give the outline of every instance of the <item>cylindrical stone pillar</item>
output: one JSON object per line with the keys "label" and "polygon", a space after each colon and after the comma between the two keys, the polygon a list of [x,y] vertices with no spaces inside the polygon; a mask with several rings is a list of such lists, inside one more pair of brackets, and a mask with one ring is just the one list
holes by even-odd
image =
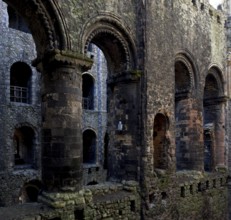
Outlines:
{"label": "cylindrical stone pillar", "polygon": [[79,190],[82,185],[82,131],[81,127],[82,121],[82,66],[76,63],[64,62],[63,56],[62,59],[56,60],[46,64],[43,72],[42,85],[42,167],[42,179],[44,184],[48,191],[73,190],[71,191]]}

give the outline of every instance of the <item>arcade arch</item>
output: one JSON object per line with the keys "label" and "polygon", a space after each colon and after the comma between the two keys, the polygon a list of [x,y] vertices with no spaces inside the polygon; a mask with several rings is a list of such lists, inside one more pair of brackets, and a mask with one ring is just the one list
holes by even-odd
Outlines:
{"label": "arcade arch", "polygon": [[214,67],[209,69],[207,76],[206,74],[204,89],[203,105],[204,133],[204,171],[214,171],[216,166],[224,165],[225,161],[224,157],[225,141],[225,133],[224,104],[225,100],[224,95],[224,89],[222,77],[221,73],[218,68]]}

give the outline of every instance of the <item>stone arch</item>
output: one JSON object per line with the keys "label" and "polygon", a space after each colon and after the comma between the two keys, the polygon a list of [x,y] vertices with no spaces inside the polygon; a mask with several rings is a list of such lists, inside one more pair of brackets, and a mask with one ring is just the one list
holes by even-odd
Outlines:
{"label": "stone arch", "polygon": [[155,116],[154,120],[153,133],[153,149],[154,169],[166,169],[168,165],[167,160],[167,152],[169,145],[170,144],[169,139],[167,136],[167,131],[169,128],[169,121],[168,117],[164,114],[160,113],[157,113]]}
{"label": "stone arch", "polygon": [[[136,53],[134,40],[132,39],[131,34],[121,20],[114,15],[110,14],[102,13],[97,16],[98,17],[93,18],[86,23],[84,29],[82,33],[81,40],[83,51],[85,53],[87,53],[88,45],[92,42],[102,50],[108,62],[108,66],[112,67],[114,64],[114,69],[109,68],[109,72],[125,71],[136,68]],[[115,62],[117,58],[118,62]],[[114,52],[114,56],[112,55]]]}
{"label": "stone arch", "polygon": [[[176,131],[175,135],[176,145],[176,164],[177,170],[181,170],[186,169],[186,170],[195,169],[201,169],[201,157],[198,150],[201,144],[201,140],[202,126],[196,119],[200,116],[200,110],[196,94],[197,92],[197,73],[192,57],[189,53],[179,53],[175,59],[175,121]],[[195,142],[195,136],[197,137]]]}
{"label": "stone arch", "polygon": [[[205,90],[209,89],[210,88],[206,88],[206,82],[208,83],[209,81],[214,84],[209,87],[212,88],[211,86],[213,86],[213,90],[214,88],[215,90],[207,92],[211,93],[212,91],[212,95],[210,94],[210,96],[212,96],[220,97],[224,96],[224,80],[222,75],[222,71],[217,66],[213,66],[211,67],[210,67],[207,74],[206,73],[205,84],[205,88],[204,92],[206,92]],[[209,98],[206,93],[205,95],[204,93],[204,97],[205,97]],[[215,91],[216,90],[216,93],[215,95],[214,93]]]}
{"label": "stone arch", "polygon": [[68,34],[67,36],[66,26],[61,10],[58,5],[55,1],[48,1],[34,0],[30,1],[24,0],[20,1],[8,0],[4,0],[6,3],[16,10],[16,12],[20,14],[26,22],[33,36],[36,46],[38,58],[43,56],[46,52],[51,51],[55,49],[59,49],[62,50],[70,48],[70,44]]}
{"label": "stone arch", "polygon": [[24,122],[23,123],[19,123],[15,125],[11,132],[12,136],[12,147],[13,147],[12,151],[14,155],[14,162],[15,166],[20,165],[22,165],[29,168],[36,168],[39,166],[38,161],[38,154],[37,150],[38,146],[38,132],[36,128],[32,125],[30,123]]}
{"label": "stone arch", "polygon": [[[97,16],[90,19],[86,22],[81,35],[81,44],[83,53],[87,54],[88,45],[91,43],[95,44],[103,53],[106,59],[108,73],[107,82],[107,120],[109,139],[109,144],[110,148],[108,154],[108,161],[111,160],[115,163],[108,163],[108,178],[112,177],[118,179],[128,179],[126,178],[137,179],[138,155],[137,148],[132,147],[136,143],[135,141],[138,130],[138,121],[136,124],[139,105],[139,93],[137,83],[138,85],[142,72],[137,70],[137,60],[136,51],[135,38],[130,30],[122,20],[111,13],[100,13]],[[130,137],[129,145],[123,139],[119,145],[124,146],[119,148],[118,143],[117,137],[121,132]],[[119,121],[124,125],[122,131],[117,130]]]}
{"label": "stone arch", "polygon": [[40,180],[34,179],[35,180],[31,180],[25,183],[21,189],[19,195],[19,199],[20,203],[35,202],[37,202],[39,193],[42,189],[42,184]]}
{"label": "stone arch", "polygon": [[184,64],[188,71],[190,82],[190,92],[195,93],[197,92],[198,88],[198,82],[200,82],[200,76],[196,61],[195,60],[194,56],[191,53],[191,52],[185,49],[183,50],[179,50],[175,57],[175,63],[178,62],[180,62]]}
{"label": "stone arch", "polygon": [[217,66],[212,66],[208,71],[205,78],[204,90],[203,103],[203,114],[204,136],[204,170],[209,172],[214,170],[218,166],[222,166],[225,164],[225,160],[224,156],[225,152],[225,108],[224,104],[226,100],[224,94],[224,83],[221,70]]}

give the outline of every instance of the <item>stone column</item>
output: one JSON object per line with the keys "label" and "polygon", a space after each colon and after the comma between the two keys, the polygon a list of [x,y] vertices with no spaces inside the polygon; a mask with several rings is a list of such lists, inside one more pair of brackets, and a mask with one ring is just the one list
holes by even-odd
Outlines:
{"label": "stone column", "polygon": [[78,191],[82,186],[82,112],[82,72],[91,67],[92,61],[89,59],[62,51],[55,51],[45,57],[42,63],[42,145],[42,179],[47,191],[49,192],[66,191]]}
{"label": "stone column", "polygon": [[136,71],[132,72],[125,72],[118,76],[109,79],[108,84],[111,89],[110,90],[108,99],[109,99],[108,127],[109,135],[109,161],[113,161],[113,163],[109,163],[109,175],[112,179],[123,180],[137,180],[139,175],[139,152],[140,136],[138,135],[139,113],[140,103],[139,95],[138,85],[139,87],[140,72]]}

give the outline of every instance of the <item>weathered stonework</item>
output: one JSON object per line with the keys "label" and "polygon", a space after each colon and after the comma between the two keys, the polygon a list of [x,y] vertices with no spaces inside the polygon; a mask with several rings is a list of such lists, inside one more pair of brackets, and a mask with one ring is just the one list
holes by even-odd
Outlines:
{"label": "weathered stonework", "polygon": [[[0,83],[0,89],[4,95],[0,101],[0,135],[1,170],[0,179],[0,205],[5,207],[0,209],[0,213],[6,219],[14,219],[18,212],[11,214],[12,210],[22,210],[17,219],[45,220],[104,219],[206,219],[228,219],[228,180],[230,169],[230,124],[229,120],[230,104],[230,91],[229,62],[226,73],[226,34],[224,28],[226,17],[222,11],[218,11],[211,7],[207,0],[190,1],[186,0],[152,1],[148,0],[124,1],[107,0],[87,1],[46,1],[40,0],[22,1],[3,0],[18,12],[29,26],[32,36],[6,27],[11,23],[7,16],[6,4],[0,1],[0,13],[4,39],[0,41],[0,48],[3,53],[0,68],[3,79]],[[33,64],[41,73],[41,95],[39,89],[40,77],[36,78],[32,72],[32,102],[28,104],[10,102],[12,94],[9,89],[14,68],[10,68],[13,63],[22,59],[32,68],[29,61],[33,59]],[[17,143],[26,138],[23,132],[35,137],[33,153],[22,159],[30,161],[29,166],[13,165],[21,162]],[[90,86],[93,81],[97,85],[93,93],[94,107],[83,109],[84,99],[89,98],[83,89],[85,75]],[[104,54],[106,61],[94,62],[101,60],[101,55],[88,54],[91,44],[96,45]],[[35,202],[33,206],[26,206],[25,202]],[[37,56],[32,45],[32,38],[36,46]],[[94,147],[86,150],[86,143]],[[40,113],[40,94],[42,104]],[[29,52],[22,53],[22,48]]]}

